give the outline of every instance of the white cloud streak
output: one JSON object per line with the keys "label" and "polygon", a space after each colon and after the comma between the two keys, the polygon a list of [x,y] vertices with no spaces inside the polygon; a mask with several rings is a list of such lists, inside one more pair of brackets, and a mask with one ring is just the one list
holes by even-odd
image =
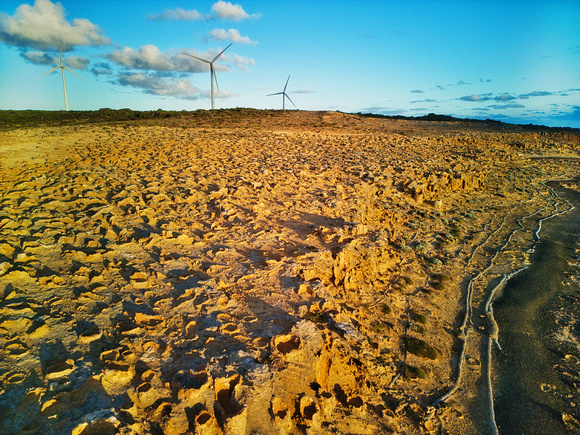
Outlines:
{"label": "white cloud streak", "polygon": [[256,41],[252,41],[249,37],[245,36],[241,36],[238,30],[234,29],[230,29],[226,31],[225,29],[214,29],[209,32],[209,37],[214,40],[222,41],[226,40],[241,44],[247,44],[254,45],[258,43]]}
{"label": "white cloud streak", "polygon": [[[51,65],[55,66],[59,65],[60,60],[58,56],[49,53],[38,51],[21,52],[21,57],[33,64],[40,65]],[[66,66],[72,69],[86,70],[91,61],[88,58],[76,56],[67,56],[63,61]]]}
{"label": "white cloud streak", "polygon": [[66,20],[64,7],[59,3],[55,4],[48,0],[36,0],[33,6],[26,4],[20,5],[12,16],[5,14],[0,14],[0,41],[10,45],[22,48],[47,49],[58,47],[61,40],[66,52],[75,46],[94,46],[110,44],[110,39],[106,37],[98,26],[83,18],[76,18],[71,22]]}
{"label": "white cloud streak", "polygon": [[200,21],[221,20],[240,21],[248,19],[258,18],[260,14],[247,14],[241,5],[240,5],[221,0],[213,4],[210,14],[204,14],[194,9],[190,10],[185,10],[181,8],[168,9],[159,14],[152,14],[147,18],[150,20],[163,21],[167,20],[190,21]]}
{"label": "white cloud streak", "polygon": [[[123,67],[130,69],[149,70],[166,72],[170,71],[177,72],[199,73],[208,71],[209,66],[205,63],[183,54],[187,53],[197,57],[210,60],[216,56],[221,50],[221,48],[202,53],[189,49],[181,51],[176,51],[162,52],[154,45],[141,46],[138,50],[129,47],[125,47],[121,50],[117,50],[103,56],[107,59]],[[255,65],[254,59],[232,54],[225,53],[213,66],[219,71],[230,71],[230,66],[222,64],[225,62],[232,62],[238,69],[246,71],[250,65]]]}
{"label": "white cloud streak", "polygon": [[20,54],[24,59],[34,64],[39,65],[57,65],[59,61],[59,58],[49,53],[38,51],[28,51]]}
{"label": "white cloud streak", "polygon": [[[136,50],[134,48],[126,47],[102,56],[105,58],[125,68],[153,71],[169,71],[193,73],[206,72],[209,68],[207,64],[177,51],[161,52],[155,45],[145,45]],[[224,65],[223,62],[232,62],[239,70],[248,71],[248,66],[256,64],[254,59],[234,54],[230,54],[224,53],[214,65],[216,70],[221,71],[230,71],[229,65]],[[200,53],[194,50],[183,50],[183,52],[205,59],[211,60],[221,51],[221,47],[204,53]]]}
{"label": "white cloud streak", "polygon": [[466,101],[477,102],[482,101],[486,101],[490,100],[490,98],[486,96],[477,95],[475,94],[471,94],[473,95],[464,96],[459,98],[459,100]]}
{"label": "white cloud streak", "polygon": [[518,98],[509,94],[503,94],[492,98],[496,101],[504,101],[502,102],[510,101]]}
{"label": "white cloud streak", "polygon": [[526,100],[533,97],[560,96],[566,96],[566,91],[555,92],[543,91],[533,91],[529,93],[517,95],[507,92],[494,96],[493,93],[478,94],[466,95],[456,99],[458,100],[472,102],[482,102],[491,101],[491,100],[507,104],[501,105],[491,105],[490,107],[496,109],[519,108],[524,108],[525,106],[511,102],[518,99],[522,100]]}
{"label": "white cloud streak", "polygon": [[439,102],[439,100],[433,99],[425,99],[421,100],[414,100],[409,102],[413,104],[416,103],[421,103],[425,102],[430,103],[435,103]]}
{"label": "white cloud streak", "polygon": [[221,0],[212,5],[212,11],[215,17],[219,19],[239,21],[251,18],[255,18],[259,17],[259,14],[247,14],[243,9],[241,5],[228,2]]}
{"label": "white cloud streak", "polygon": [[108,59],[118,64],[127,68],[162,71],[170,71],[179,70],[173,58],[163,53],[154,45],[140,46],[139,51],[129,47],[125,47],[120,50],[114,51],[104,56]]}
{"label": "white cloud streak", "polygon": [[533,91],[533,92],[526,94],[519,95],[519,98],[522,99],[528,99],[529,97],[548,96],[553,95],[553,93],[552,92],[542,91]]}
{"label": "white cloud streak", "polygon": [[155,74],[138,72],[136,73],[131,72],[119,74],[115,83],[124,86],[134,87],[142,90],[146,93],[152,95],[170,97],[193,100],[197,99],[203,94],[201,90],[193,86],[188,80],[179,78],[165,77]]}
{"label": "white cloud streak", "polygon": [[243,71],[249,71],[249,66],[254,65],[255,65],[255,60],[252,58],[248,58],[234,54],[232,55],[226,56],[224,60],[230,61],[234,63],[237,68]]}
{"label": "white cloud streak", "polygon": [[[138,50],[129,47],[125,47],[102,56],[110,61],[121,72],[115,72],[109,64],[101,63],[92,68],[91,72],[97,76],[101,74],[106,75],[117,74],[117,78],[112,83],[139,89],[148,94],[192,100],[202,97],[209,97],[209,93],[193,86],[187,79],[183,77],[185,73],[206,73],[209,69],[207,64],[182,53],[189,53],[195,56],[206,59],[212,59],[220,52],[221,48],[202,53],[192,50],[162,52],[154,45],[141,46]],[[247,70],[249,65],[255,64],[254,59],[232,54],[225,53],[214,66],[217,71],[229,71],[230,67],[226,63],[233,63],[239,70]],[[217,98],[228,98],[232,95],[222,92],[217,94]]]}
{"label": "white cloud streak", "polygon": [[525,108],[525,106],[521,104],[515,103],[507,103],[509,104],[501,105],[492,105],[488,106],[490,107],[497,110],[498,109],[506,109],[521,108]]}
{"label": "white cloud streak", "polygon": [[194,9],[192,10],[185,10],[181,8],[177,8],[173,9],[169,9],[159,14],[152,14],[148,16],[148,20],[163,21],[167,20],[186,21],[201,21],[209,19],[207,15],[202,14],[198,11]]}
{"label": "white cloud streak", "polygon": [[113,69],[111,67],[108,63],[103,62],[99,62],[99,63],[93,65],[93,66],[90,71],[96,76],[103,75],[113,75],[114,73]]}
{"label": "white cloud streak", "polygon": [[70,56],[64,59],[64,64],[68,67],[72,69],[86,70],[90,62],[88,58],[76,56]]}

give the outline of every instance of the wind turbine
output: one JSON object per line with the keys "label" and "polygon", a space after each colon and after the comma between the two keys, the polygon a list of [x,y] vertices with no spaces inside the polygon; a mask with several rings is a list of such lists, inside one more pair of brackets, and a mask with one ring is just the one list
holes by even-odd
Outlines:
{"label": "wind turbine", "polygon": [[66,111],[70,110],[69,109],[67,95],[64,70],[65,71],[66,70],[71,73],[78,77],[82,80],[84,81],[84,79],[72,71],[63,64],[62,51],[62,41],[61,39],[59,49],[60,47],[60,62],[59,66],[56,67],[47,72],[40,75],[39,77],[46,74],[53,72],[61,68],[63,85],[65,105]]}
{"label": "wind turbine", "polygon": [[214,67],[214,62],[234,43],[232,42],[223,50],[216,56],[211,61],[194,56],[187,53],[181,53],[198,60],[210,64],[210,71],[211,93],[211,107],[212,111],[215,107],[214,98],[214,80],[219,93],[219,86],[217,80],[217,78]]}
{"label": "wind turbine", "polygon": [[282,95],[283,97],[283,110],[285,110],[285,98],[288,98],[291,103],[296,107],[292,100],[290,98],[286,93],[286,89],[289,81],[290,75],[289,75],[283,91],[281,92],[270,94],[266,95],[269,96],[278,95]]}

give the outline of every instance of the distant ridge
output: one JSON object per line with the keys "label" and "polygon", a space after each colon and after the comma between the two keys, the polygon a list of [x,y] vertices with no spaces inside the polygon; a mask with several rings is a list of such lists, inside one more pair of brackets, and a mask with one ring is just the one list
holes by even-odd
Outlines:
{"label": "distant ridge", "polygon": [[578,133],[580,129],[571,127],[551,127],[543,125],[531,124],[520,124],[508,123],[496,120],[490,119],[483,120],[470,118],[458,118],[451,116],[432,113],[426,115],[414,117],[399,115],[385,115],[369,113],[364,113],[358,112],[357,115],[365,117],[392,119],[415,121],[453,122],[483,123],[488,125],[507,126],[517,126],[529,130],[562,131]]}
{"label": "distant ridge", "polygon": [[172,126],[191,127],[199,126],[204,123],[215,128],[226,127],[233,127],[237,125],[249,126],[254,117],[260,120],[255,126],[263,125],[267,120],[284,126],[317,128],[329,126],[328,122],[324,121],[325,115],[335,114],[344,117],[350,117],[352,122],[366,118],[397,120],[403,120],[411,122],[437,122],[477,127],[507,129],[522,129],[528,131],[564,132],[580,136],[580,129],[569,127],[551,127],[529,124],[512,124],[489,119],[485,120],[456,118],[451,116],[431,113],[423,116],[413,117],[398,115],[392,116],[368,113],[348,113],[336,111],[314,111],[296,110],[290,111],[247,108],[237,108],[210,110],[199,109],[194,111],[169,111],[160,109],[149,111],[136,111],[128,108],[118,109],[103,108],[95,111],[53,111],[31,110],[0,110],[0,131],[26,127],[79,125],[84,123],[97,124],[134,122]]}

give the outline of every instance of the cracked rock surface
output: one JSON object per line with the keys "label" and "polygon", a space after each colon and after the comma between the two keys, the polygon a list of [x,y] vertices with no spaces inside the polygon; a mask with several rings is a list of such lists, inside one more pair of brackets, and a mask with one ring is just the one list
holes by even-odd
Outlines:
{"label": "cracked rock surface", "polygon": [[[484,264],[486,254],[470,263],[473,250],[506,218],[506,226],[544,204],[542,181],[574,176],[579,165],[527,158],[531,155],[579,155],[578,136],[462,123],[376,119],[330,112],[289,112],[272,115],[223,111],[213,114],[185,114],[167,120],[10,129],[0,132],[0,409],[2,433],[157,434],[333,433],[346,434],[469,432],[472,428],[459,401],[436,413],[431,404],[447,390],[456,377],[457,336],[468,268]],[[478,355],[472,355],[470,370],[478,371]],[[514,263],[524,254],[513,252]]]}

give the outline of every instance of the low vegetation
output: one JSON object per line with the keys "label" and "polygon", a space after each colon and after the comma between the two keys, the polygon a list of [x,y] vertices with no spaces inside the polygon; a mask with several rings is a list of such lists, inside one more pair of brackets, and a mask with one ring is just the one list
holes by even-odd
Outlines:
{"label": "low vegetation", "polygon": [[401,367],[401,373],[404,378],[409,379],[426,379],[426,375],[425,371],[420,368],[404,363]]}
{"label": "low vegetation", "polygon": [[430,359],[435,360],[437,357],[437,351],[430,345],[426,342],[420,339],[413,337],[407,337],[406,340],[407,351],[413,354],[421,357]]}

